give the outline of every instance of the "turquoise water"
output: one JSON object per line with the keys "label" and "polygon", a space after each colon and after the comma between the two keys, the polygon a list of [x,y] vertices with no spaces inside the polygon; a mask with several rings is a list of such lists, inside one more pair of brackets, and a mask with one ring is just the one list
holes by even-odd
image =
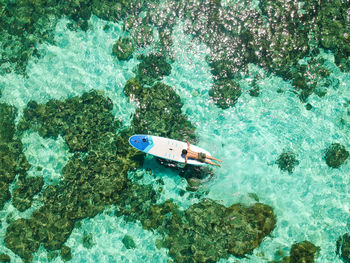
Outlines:
{"label": "turquoise water", "polygon": [[[326,65],[333,77],[339,80],[339,87],[329,88],[327,96],[320,98],[314,94],[308,98],[314,109],[308,111],[294,92],[291,84],[274,75],[270,75],[255,65],[249,65],[249,74],[239,81],[244,90],[235,107],[224,110],[220,109],[211,101],[208,92],[212,84],[212,76],[206,58],[210,51],[208,47],[184,33],[184,23],[179,20],[174,29],[172,50],[174,57],[171,74],[162,81],[173,87],[184,104],[182,111],[196,127],[196,134],[199,139],[198,145],[210,151],[214,156],[224,161],[221,168],[214,168],[215,176],[200,186],[207,196],[227,206],[239,202],[249,205],[255,201],[248,194],[255,193],[261,202],[272,206],[277,217],[277,225],[271,236],[265,238],[260,247],[244,259],[230,258],[220,262],[266,262],[274,259],[275,252],[282,249],[286,254],[293,243],[308,240],[322,249],[315,262],[342,262],[335,254],[335,244],[339,237],[348,231],[349,209],[348,201],[350,196],[348,183],[350,172],[349,162],[345,162],[339,169],[331,169],[322,158],[324,150],[330,143],[337,141],[349,149],[350,119],[343,104],[349,96],[350,75],[343,73],[335,66],[333,54],[322,51],[319,56],[326,59]],[[91,28],[86,32],[80,31],[74,32],[66,29],[67,19],[61,19],[56,27],[55,34],[56,45],[42,44],[37,47],[43,55],[38,61],[30,60],[27,69],[28,78],[12,73],[0,75],[1,101],[16,106],[19,110],[18,120],[30,99],[43,104],[52,98],[62,100],[92,89],[102,90],[114,102],[113,114],[126,126],[130,125],[130,116],[135,110],[135,105],[129,103],[122,91],[126,81],[136,74],[132,71],[139,62],[135,56],[127,62],[120,62],[111,56],[112,47],[117,37],[125,35],[122,25],[104,21],[92,15],[89,21]],[[82,220],[81,228],[75,228],[66,243],[72,250],[72,262],[166,262],[170,259],[165,248],[157,249],[154,241],[159,237],[157,233],[142,229],[141,224],[127,222],[121,217],[112,216],[113,206],[95,217]],[[28,174],[38,177],[37,166],[43,167],[44,182],[46,186],[62,180],[62,169],[72,155],[63,139],[45,139],[33,132],[27,132],[22,139],[26,156],[32,167]],[[181,190],[185,190],[187,183],[173,171],[159,165],[152,157],[148,156],[142,168],[133,173],[144,174],[142,183],[156,185],[157,177],[165,180],[159,203],[171,198],[184,210],[199,199],[191,196],[190,192],[180,195]],[[301,161],[292,174],[282,172],[274,162],[283,150],[293,150]],[[5,217],[10,214],[15,219],[28,216],[40,206],[40,201],[36,198],[32,207],[21,214],[8,202],[0,213],[2,219],[1,238],[5,235],[6,224]],[[248,93],[251,76],[258,72],[264,77],[259,80],[261,96],[252,98]],[[121,241],[125,234],[133,236],[137,249],[126,249]],[[47,262],[47,252],[42,246],[34,255],[34,262]],[[10,255],[13,262],[21,262],[20,258],[4,246],[4,240],[0,238],[0,251]],[[92,233],[93,247],[87,248],[82,245],[83,233]],[[140,54],[147,54],[153,47],[136,50]],[[102,30],[106,24],[112,26],[108,31]],[[145,171],[151,168],[156,178]],[[51,262],[63,262],[58,256]]]}

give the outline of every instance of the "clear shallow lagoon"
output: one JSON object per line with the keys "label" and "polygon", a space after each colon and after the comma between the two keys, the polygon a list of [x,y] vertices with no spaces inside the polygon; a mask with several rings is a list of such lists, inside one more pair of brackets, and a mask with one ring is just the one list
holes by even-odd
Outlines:
{"label": "clear shallow lagoon", "polygon": [[[244,91],[235,106],[224,110],[217,107],[207,94],[212,84],[212,76],[205,58],[209,53],[209,48],[183,33],[183,23],[178,21],[173,33],[173,47],[174,61],[170,75],[164,78],[163,82],[173,87],[184,104],[182,111],[196,127],[196,133],[199,139],[198,145],[210,151],[213,156],[223,160],[222,168],[214,168],[215,176],[200,187],[208,192],[207,196],[227,206],[239,202],[250,205],[254,200],[247,194],[255,193],[261,202],[273,207],[277,218],[277,226],[270,237],[266,237],[259,248],[255,249],[253,254],[243,259],[230,258],[220,262],[266,262],[274,259],[275,251],[282,250],[287,253],[293,243],[308,240],[321,248],[317,262],[342,262],[335,253],[335,244],[339,237],[348,231],[349,209],[349,183],[350,168],[348,160],[338,169],[329,168],[323,158],[325,148],[335,140],[350,150],[349,137],[350,119],[343,104],[350,98],[350,75],[340,72],[334,64],[333,54],[322,51],[320,56],[326,59],[326,66],[339,81],[339,87],[330,87],[325,97],[310,96],[309,102],[314,107],[308,111],[295,93],[291,84],[276,76],[267,74],[264,70],[254,65],[249,66],[249,73],[261,72],[265,77],[259,80],[261,95],[253,98],[247,93],[252,76],[246,76],[240,81]],[[132,71],[139,62],[135,57],[126,62],[120,62],[111,56],[112,47],[116,39],[124,34],[122,25],[103,21],[94,16],[89,20],[90,28],[87,32],[66,30],[67,19],[63,19],[56,25],[55,38],[57,45],[41,44],[39,49],[43,55],[38,61],[28,61],[27,78],[13,73],[0,75],[1,101],[16,106],[20,113],[31,99],[43,104],[52,98],[62,100],[92,89],[102,90],[114,102],[113,114],[127,126],[130,122],[130,115],[136,109],[122,92],[127,80],[136,74]],[[113,216],[110,208],[93,218],[83,220],[81,228],[75,229],[66,243],[72,250],[72,262],[166,262],[169,258],[165,249],[157,250],[155,243],[158,235],[154,232],[143,230],[139,223],[127,223],[122,218]],[[46,185],[55,180],[60,180],[60,171],[71,156],[63,139],[44,139],[35,133],[28,133],[22,139],[26,156],[32,167],[40,166],[44,168],[44,181]],[[181,197],[180,190],[186,190],[186,181],[171,170],[161,166],[148,156],[143,168],[150,168],[156,176],[165,181],[161,200],[172,199],[184,209],[199,200],[189,197],[189,192]],[[274,162],[285,149],[295,151],[300,162],[292,174],[282,172]],[[16,218],[29,216],[33,208],[19,214],[11,204],[7,203],[1,213],[2,222],[1,237],[7,224],[4,219],[9,212]],[[121,241],[126,233],[134,238],[137,249],[126,250]],[[82,246],[81,241],[84,232],[92,233],[94,245],[90,250]],[[21,262],[20,258],[4,246],[2,237],[0,251],[10,255],[13,262]],[[34,256],[35,262],[47,262],[46,251],[42,247]],[[155,179],[141,169],[138,173],[145,173],[144,184],[155,184]],[[149,49],[138,50],[138,54],[148,54]],[[102,30],[106,23],[112,27],[106,31]],[[52,262],[61,262],[60,256]],[[36,176],[34,167],[31,175]],[[41,205],[34,202],[34,208]],[[345,123],[340,121],[345,117]]]}

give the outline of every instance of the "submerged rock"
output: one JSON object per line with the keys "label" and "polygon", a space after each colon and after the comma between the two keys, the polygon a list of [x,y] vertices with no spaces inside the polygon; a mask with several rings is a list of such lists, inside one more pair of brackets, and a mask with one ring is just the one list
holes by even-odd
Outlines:
{"label": "submerged rock", "polygon": [[260,94],[260,88],[257,86],[254,87],[249,90],[249,95],[253,97],[258,97]]}
{"label": "submerged rock", "polygon": [[1,255],[0,253],[0,262],[3,263],[10,263],[11,261],[10,255],[9,257],[7,254],[2,253]]}
{"label": "submerged rock", "polygon": [[191,206],[182,213],[173,214],[167,221],[165,229],[166,235],[162,245],[169,249],[170,256],[174,258],[176,262],[215,262],[222,258],[228,258],[229,254],[241,257],[252,252],[254,248],[258,247],[264,237],[272,232],[275,226],[276,221],[272,209],[265,205],[258,203],[251,207],[246,208],[239,204],[235,204],[228,208],[213,201],[207,199]]}
{"label": "submerged rock", "polygon": [[331,84],[327,81],[330,74],[328,70],[324,65],[324,59],[320,59],[312,58],[307,64],[297,65],[295,68],[288,72],[288,77],[294,81],[292,83],[295,89],[300,92],[299,97],[304,101],[306,101],[307,97],[314,93],[320,97],[324,96],[327,92],[326,88]]}
{"label": "submerged rock", "polygon": [[345,263],[349,263],[350,261],[350,235],[347,233],[342,236],[339,237],[336,244],[336,254],[340,256]]}
{"label": "submerged rock", "polygon": [[296,154],[293,152],[289,151],[287,152],[283,152],[276,161],[276,163],[281,170],[283,171],[287,171],[290,173],[292,173],[295,167],[295,166],[299,165],[299,161],[296,158]]}
{"label": "submerged rock", "polygon": [[307,10],[307,13],[314,12],[317,10],[315,18],[315,22],[316,26],[312,27],[315,34],[315,40],[321,45],[319,46],[325,49],[332,50],[335,54],[335,62],[341,70],[349,72],[350,68],[349,58],[350,54],[350,39],[348,26],[349,22],[349,3],[345,1],[321,2],[315,0],[307,2],[303,9]]}
{"label": "submerged rock", "polygon": [[133,53],[135,49],[134,45],[131,38],[127,37],[123,37],[125,38],[119,38],[113,46],[112,53],[115,56],[120,60],[129,60],[132,56]]}
{"label": "submerged rock", "polygon": [[130,79],[126,84],[124,88],[124,93],[131,99],[138,100],[139,106],[136,110],[132,123],[132,128],[134,133],[145,134],[143,133],[167,137],[179,140],[183,140],[187,138],[191,139],[195,137],[194,132],[195,127],[193,125],[182,112],[181,109],[183,105],[179,95],[169,86],[158,82],[150,88],[143,87],[140,82],[134,79]]}
{"label": "submerged rock", "polygon": [[349,155],[349,153],[344,146],[338,143],[332,143],[331,146],[328,147],[325,152],[325,156],[324,157],[328,166],[333,168],[337,168],[345,162]]}
{"label": "submerged rock", "polygon": [[92,233],[85,233],[85,231],[82,237],[82,243],[84,247],[89,249],[93,247],[94,243],[93,241],[93,237]]}
{"label": "submerged rock", "polygon": [[211,167],[207,166],[192,166],[188,165],[183,168],[180,169],[179,175],[185,178],[188,184],[187,190],[192,191],[197,191],[202,183],[207,181],[211,178],[213,177],[214,173]]}
{"label": "submerged rock", "polygon": [[15,132],[15,119],[17,115],[17,110],[15,107],[8,105],[4,103],[0,103],[0,142],[5,143],[11,142],[13,139]]}
{"label": "submerged rock", "polygon": [[226,80],[215,81],[213,87],[209,90],[209,94],[212,98],[215,104],[217,104],[220,108],[225,109],[226,109],[235,105],[242,92],[242,91],[238,84],[234,81],[230,79],[226,79]]}
{"label": "submerged rock", "polygon": [[45,138],[50,137],[56,137],[60,134],[63,136],[68,146],[72,152],[78,151],[85,152],[92,148],[90,147],[98,142],[102,135],[107,132],[113,132],[119,127],[120,123],[114,120],[114,117],[111,111],[113,107],[111,100],[104,97],[100,92],[94,91],[85,93],[80,97],[76,97],[70,98],[64,101],[51,100],[44,104],[38,104],[32,101],[28,103],[27,107],[24,111],[24,116],[21,125],[22,129],[26,129],[30,128],[39,132],[40,135]]}
{"label": "submerged rock", "polygon": [[27,160],[23,152],[23,147],[20,139],[16,136],[15,123],[15,119],[17,114],[17,110],[15,107],[8,105],[4,103],[0,103],[0,171],[0,209],[2,209],[6,201],[8,201],[11,197],[9,186],[13,181],[16,175],[18,174],[22,176],[25,176],[30,167],[30,165]]}
{"label": "submerged rock", "polygon": [[[109,99],[93,91],[67,100],[63,102],[50,100],[47,104],[37,104],[31,101],[25,111],[22,129],[30,127],[45,136],[63,134],[71,151],[77,151],[62,170],[64,178],[58,184],[48,186],[42,193],[42,206],[27,219],[19,219],[10,223],[5,236],[5,245],[26,261],[31,261],[33,253],[38,249],[41,243],[48,251],[60,249],[68,250],[62,247],[70,235],[77,221],[84,218],[95,216],[107,206],[116,203],[127,182],[127,171],[139,166],[143,159],[139,158],[140,154],[131,148],[128,142],[130,131],[121,131],[117,137],[116,132],[117,125],[111,112],[113,106]],[[69,261],[69,253],[63,253],[65,259]],[[87,153],[83,155],[78,151],[85,148]]]}
{"label": "submerged rock", "polygon": [[290,263],[297,263],[302,262],[313,263],[315,259],[315,256],[319,255],[318,254],[320,249],[310,242],[308,241],[302,241],[304,242],[297,243],[292,245],[290,253]]}
{"label": "submerged rock", "polygon": [[[4,242],[7,248],[11,249],[15,253],[23,259],[27,261],[32,261],[33,257],[32,253],[34,253],[40,247],[40,242],[34,239],[36,235],[38,230],[33,226],[33,222],[27,219],[18,219],[12,223],[8,226],[6,235],[4,239]],[[27,240],[31,240],[31,242],[27,242]]]}
{"label": "submerged rock", "polygon": [[[30,58],[40,56],[37,46],[44,41],[54,45],[54,38],[53,36],[57,21],[61,18],[66,17],[72,21],[66,26],[74,30],[82,30],[87,31],[88,27],[88,21],[92,14],[107,21],[117,22],[129,15],[137,17],[141,11],[149,1],[142,0],[120,1],[100,1],[81,0],[77,1],[65,1],[61,2],[51,1],[23,1],[7,3],[0,1],[0,42],[4,44],[0,52],[0,72],[7,73],[13,70],[20,74],[25,74],[27,64]],[[9,48],[15,46],[15,49]]]}
{"label": "submerged rock", "polygon": [[229,253],[240,257],[252,252],[254,248],[258,247],[264,237],[272,232],[275,226],[276,220],[272,210],[269,206],[258,203],[251,207],[247,208],[239,204],[235,204],[228,208],[209,199],[200,201],[200,203],[192,205],[184,211],[181,211],[176,204],[169,200],[161,204],[157,204],[158,193],[152,189],[152,185],[141,185],[133,184],[127,191],[123,192],[116,210],[116,215],[124,215],[124,219],[132,221],[139,220],[144,228],[148,230],[156,230],[163,235],[163,240],[158,242],[158,245],[169,249],[169,255],[177,262],[215,262],[222,258],[228,258]]}
{"label": "submerged rock", "polygon": [[122,240],[122,242],[127,249],[132,249],[136,248],[136,246],[134,241],[132,237],[128,235],[125,235]]}
{"label": "submerged rock", "polygon": [[170,75],[171,71],[171,65],[167,62],[166,57],[160,54],[151,54],[147,56],[140,56],[141,62],[137,67],[137,72],[136,79],[140,81],[142,85],[152,85],[155,81],[159,81],[160,80],[165,76]]}
{"label": "submerged rock", "polygon": [[193,177],[187,179],[188,187],[185,189],[191,191],[197,191],[201,184],[201,180],[197,178]]}
{"label": "submerged rock", "polygon": [[141,47],[145,47],[150,45],[154,40],[153,34],[153,30],[152,26],[147,23],[146,20],[147,19],[143,19],[142,18],[141,23],[136,23],[136,27],[133,28],[132,35],[133,39],[138,46]]}
{"label": "submerged rock", "polygon": [[29,208],[32,204],[33,199],[34,195],[35,195],[40,192],[44,184],[44,181],[42,177],[20,177],[18,181],[17,182],[17,188],[14,190],[12,202],[13,206],[17,208],[20,212],[22,212]]}
{"label": "submerged rock", "polygon": [[70,261],[72,258],[71,250],[70,247],[64,245],[61,249],[60,254],[61,254],[61,258],[65,261]]}

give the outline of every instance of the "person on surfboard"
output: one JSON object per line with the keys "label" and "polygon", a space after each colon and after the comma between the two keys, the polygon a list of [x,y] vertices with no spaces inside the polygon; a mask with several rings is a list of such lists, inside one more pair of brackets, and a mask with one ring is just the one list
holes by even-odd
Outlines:
{"label": "person on surfboard", "polygon": [[214,165],[221,167],[221,165],[220,165],[209,160],[209,159],[219,161],[217,162],[222,162],[222,161],[211,156],[207,156],[205,153],[199,152],[200,153],[195,152],[190,149],[190,144],[187,139],[187,149],[183,149],[182,152],[183,155],[185,155],[185,161],[184,166],[186,166],[188,158],[196,159],[197,160],[201,162],[204,162],[209,164]]}

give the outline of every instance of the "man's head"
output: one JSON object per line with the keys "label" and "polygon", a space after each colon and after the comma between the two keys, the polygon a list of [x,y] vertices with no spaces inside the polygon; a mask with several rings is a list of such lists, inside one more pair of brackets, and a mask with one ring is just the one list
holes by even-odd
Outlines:
{"label": "man's head", "polygon": [[187,150],[185,149],[183,149],[182,152],[182,154],[186,155],[187,154]]}

